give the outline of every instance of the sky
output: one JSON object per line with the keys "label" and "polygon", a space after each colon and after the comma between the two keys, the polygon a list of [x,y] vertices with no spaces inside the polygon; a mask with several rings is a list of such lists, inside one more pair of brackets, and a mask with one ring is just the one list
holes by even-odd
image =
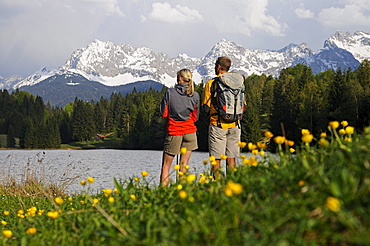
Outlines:
{"label": "sky", "polygon": [[185,53],[192,57],[200,58],[206,55],[216,43],[223,39],[232,41],[246,48],[256,50],[278,50],[292,43],[299,44],[305,42],[315,51],[322,48],[325,40],[338,31],[347,32],[364,31],[370,33],[370,0],[230,0],[226,1],[216,0],[169,0],[165,1],[155,0],[0,0],[0,76],[5,77],[16,75],[27,77],[43,67],[56,69],[63,65],[75,50],[83,48],[96,39],[103,41],[110,41],[118,44],[125,43],[134,47],[147,47],[158,53],[163,52],[172,57]]}

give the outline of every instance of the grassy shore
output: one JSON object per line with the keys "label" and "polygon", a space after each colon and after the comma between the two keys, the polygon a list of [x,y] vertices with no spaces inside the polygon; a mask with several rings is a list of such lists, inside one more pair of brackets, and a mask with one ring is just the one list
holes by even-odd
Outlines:
{"label": "grassy shore", "polygon": [[370,245],[370,134],[366,132],[358,136],[350,129],[335,124],[329,127],[328,136],[312,136],[307,130],[302,131],[304,144],[300,146],[294,146],[283,137],[278,136],[270,139],[278,143],[278,158],[273,158],[262,151],[271,135],[267,134],[264,142],[247,145],[255,155],[263,155],[262,159],[241,157],[242,164],[234,170],[228,170],[227,176],[213,179],[209,172],[213,159],[205,160],[204,173],[200,175],[177,173],[179,181],[167,187],[161,187],[150,185],[145,178],[147,174],[144,169],[140,177],[132,177],[126,180],[115,180],[115,190],[105,189],[93,195],[88,189],[94,185],[93,177],[85,177],[81,180],[81,193],[71,196],[65,196],[50,191],[50,187],[41,185],[38,193],[23,195],[11,190],[11,185],[1,185],[0,216],[2,232],[0,238],[4,245],[281,245]]}
{"label": "grassy shore", "polygon": [[121,145],[122,139],[117,138],[107,137],[103,140],[93,141],[89,141],[86,145],[86,142],[74,142],[67,144],[62,144],[60,148],[61,149],[119,149],[123,147]]}
{"label": "grassy shore", "polygon": [[[117,149],[121,148],[122,139],[118,138],[115,138],[110,135],[109,135],[103,140],[97,140],[99,141],[92,140],[87,142],[89,143],[83,142],[74,142],[67,144],[61,144],[60,149],[104,149],[102,148],[109,149]],[[17,137],[16,141],[16,144],[14,148],[7,148],[7,135],[3,134],[0,134],[0,148],[3,149],[20,149],[19,146],[19,140]]]}

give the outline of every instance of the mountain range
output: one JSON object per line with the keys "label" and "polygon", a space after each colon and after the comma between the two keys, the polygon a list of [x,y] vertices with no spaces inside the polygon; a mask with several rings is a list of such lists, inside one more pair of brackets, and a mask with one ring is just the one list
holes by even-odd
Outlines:
{"label": "mountain range", "polygon": [[40,95],[45,101],[49,101],[53,105],[58,105],[62,106],[71,101],[69,95],[76,96],[84,100],[99,100],[101,96],[109,98],[112,92],[120,92],[124,94],[131,91],[134,86],[138,91],[147,89],[151,87],[157,89],[164,85],[169,87],[175,84],[177,71],[183,68],[189,68],[193,73],[193,78],[196,83],[206,81],[214,76],[214,63],[218,56],[228,56],[232,61],[232,70],[247,76],[254,74],[259,75],[263,73],[277,77],[282,69],[301,63],[310,66],[315,74],[331,69],[335,70],[351,68],[355,70],[364,59],[370,59],[370,34],[362,31],[358,31],[352,34],[338,31],[325,41],[322,49],[314,52],[307,43],[295,44],[290,44],[279,50],[252,50],[230,41],[222,39],[202,58],[192,58],[185,54],[180,54],[173,59],[164,53],[157,53],[145,47],[135,48],[127,44],[117,44],[107,41],[94,40],[84,48],[74,51],[65,64],[57,69],[51,69],[43,68],[24,79],[17,76],[6,78],[0,77],[0,89],[14,90],[18,89],[28,91],[35,95]]}

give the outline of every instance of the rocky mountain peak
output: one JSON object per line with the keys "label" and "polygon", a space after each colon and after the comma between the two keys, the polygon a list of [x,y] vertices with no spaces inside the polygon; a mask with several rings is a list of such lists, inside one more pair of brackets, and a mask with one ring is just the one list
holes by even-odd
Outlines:
{"label": "rocky mountain peak", "polygon": [[108,41],[95,40],[83,48],[75,50],[65,64],[57,70],[51,70],[43,69],[30,76],[19,83],[15,87],[35,84],[54,74],[73,74],[80,75],[91,81],[95,81],[110,86],[116,86],[141,81],[156,81],[168,86],[173,86],[177,71],[183,68],[189,68],[193,73],[194,82],[206,81],[214,76],[214,63],[218,56],[228,56],[232,61],[231,70],[246,76],[254,74],[259,75],[263,73],[277,77],[282,69],[300,63],[311,66],[315,74],[325,70],[351,67],[355,69],[362,60],[370,58],[370,34],[358,31],[353,34],[340,32],[333,34],[325,43],[323,49],[315,52],[306,43],[296,44],[290,44],[279,50],[256,50],[248,49],[232,41],[222,39],[214,45],[208,53],[202,58],[194,58],[184,54],[180,54],[174,59],[163,53],[157,53],[146,47],[135,48],[127,44],[118,44]]}
{"label": "rocky mountain peak", "polygon": [[365,59],[369,59],[370,55],[370,34],[362,31],[357,31],[352,34],[348,32],[343,32],[337,31],[336,33],[329,37],[330,38],[324,42],[324,48],[331,49],[340,48],[349,51],[360,63]]}

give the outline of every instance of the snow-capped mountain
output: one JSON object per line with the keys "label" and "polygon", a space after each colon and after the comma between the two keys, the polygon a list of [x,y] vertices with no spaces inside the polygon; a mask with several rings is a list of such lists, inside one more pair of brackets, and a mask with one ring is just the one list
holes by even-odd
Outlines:
{"label": "snow-capped mountain", "polygon": [[330,49],[334,47],[340,48],[346,50],[352,54],[359,62],[361,62],[366,59],[370,59],[370,34],[365,32],[357,31],[353,35],[348,32],[345,33],[341,32],[337,32],[328,39],[324,44],[324,48]]}
{"label": "snow-capped mountain", "polygon": [[14,75],[6,78],[4,78],[0,76],[0,90],[4,89],[8,89],[11,88],[24,79],[22,77],[17,75]]}
{"label": "snow-capped mountain", "polygon": [[32,75],[23,80],[22,80],[14,85],[13,87],[14,89],[17,88],[24,86],[31,86],[36,84],[56,74],[57,70],[53,69],[49,70],[48,68],[44,67],[37,71]]}
{"label": "snow-capped mountain", "polygon": [[193,70],[200,59],[190,57],[184,54],[180,55],[172,60],[167,54],[161,53],[157,53],[147,48],[135,48],[125,44],[115,44],[111,42],[103,42],[96,39],[85,48],[75,51],[67,61],[65,65],[60,68],[60,72],[70,71],[81,74],[90,80],[97,81],[109,86],[121,85],[126,83],[147,80],[153,80],[158,81],[166,85],[173,84],[173,80],[176,76],[177,71],[184,67],[189,67]]}
{"label": "snow-capped mountain", "polygon": [[325,41],[323,49],[315,52],[305,42],[299,45],[291,44],[279,50],[251,50],[233,42],[224,39],[220,41],[202,58],[192,58],[185,54],[181,54],[174,58],[170,58],[167,54],[154,52],[148,48],[135,48],[127,44],[117,44],[95,40],[86,47],[74,51],[66,63],[57,70],[48,70],[44,68],[22,81],[14,85],[13,88],[34,85],[54,75],[69,74],[81,75],[91,81],[96,81],[108,86],[122,85],[134,82],[150,80],[159,82],[167,86],[173,86],[176,80],[176,72],[183,68],[189,68],[193,73],[193,78],[196,83],[206,81],[214,76],[214,63],[218,56],[229,56],[232,61],[232,70],[247,76],[254,74],[259,75],[263,73],[277,77],[281,69],[301,63],[309,65],[315,74],[330,69],[346,69],[350,67],[354,69],[365,59],[370,59],[370,34],[363,32],[356,32],[352,35],[348,33],[337,32]]}
{"label": "snow-capped mountain", "polygon": [[300,45],[291,44],[284,48],[278,51],[254,50],[247,49],[233,42],[229,41],[223,39],[213,47],[209,53],[202,59],[200,65],[197,66],[197,72],[202,75],[205,80],[207,80],[215,76],[214,73],[214,64],[218,56],[228,56],[232,61],[232,65],[231,69],[244,75],[248,76],[252,74],[259,74],[265,73],[265,74],[277,76],[282,68],[291,66],[294,60],[300,57],[309,56],[313,54],[313,51],[304,43]]}

